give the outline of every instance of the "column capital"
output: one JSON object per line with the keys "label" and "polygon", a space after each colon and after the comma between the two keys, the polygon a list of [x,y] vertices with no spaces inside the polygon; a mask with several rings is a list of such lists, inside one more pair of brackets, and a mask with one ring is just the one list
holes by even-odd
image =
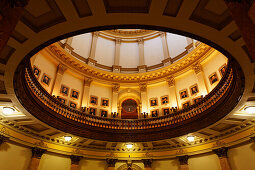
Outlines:
{"label": "column capital", "polygon": [[112,87],[112,92],[118,93],[119,91],[120,85],[116,83],[117,84],[113,84]]}
{"label": "column capital", "polygon": [[115,167],[115,165],[118,160],[119,159],[113,159],[107,158],[106,161],[108,165],[108,167]]}
{"label": "column capital", "polygon": [[121,42],[121,38],[117,38],[115,39],[116,43],[116,44],[120,44]]}
{"label": "column capital", "polygon": [[175,86],[175,80],[173,76],[169,76],[166,81],[167,81],[167,82],[169,86],[169,87],[174,86]]}
{"label": "column capital", "polygon": [[79,165],[79,163],[82,158],[82,156],[70,155],[71,163],[72,164]]}
{"label": "column capital", "polygon": [[188,165],[188,161],[189,157],[188,155],[183,155],[185,156],[179,156],[177,157],[180,163],[180,165]]}
{"label": "column capital", "polygon": [[144,165],[145,168],[151,168],[151,167],[153,160],[151,159],[142,159],[142,161]]}
{"label": "column capital", "polygon": [[195,63],[197,64],[192,65],[192,69],[194,70],[196,74],[200,73],[202,70],[201,64],[199,63]]}
{"label": "column capital", "polygon": [[37,147],[34,147],[30,150],[32,150],[32,158],[36,158],[40,159],[41,157],[46,151],[47,150],[43,149]]}
{"label": "column capital", "polygon": [[224,147],[216,149],[213,150],[217,155],[219,158],[227,158],[228,156],[227,157],[228,148],[227,147]]}
{"label": "column capital", "polygon": [[143,38],[139,38],[137,39],[138,43],[139,44],[144,44],[144,42]]}
{"label": "column capital", "polygon": [[0,135],[0,146],[10,138],[3,135]]}
{"label": "column capital", "polygon": [[84,85],[90,87],[91,84],[93,80],[91,78],[85,77],[84,80]]}
{"label": "column capital", "polygon": [[66,70],[67,70],[67,67],[65,65],[61,64],[60,63],[57,67],[57,71],[58,73],[63,75]]}
{"label": "column capital", "polygon": [[99,34],[99,32],[97,31],[95,32],[93,32],[93,37],[98,38]]}
{"label": "column capital", "polygon": [[140,83],[139,85],[141,93],[142,92],[146,92],[147,90],[147,84],[145,83]]}
{"label": "column capital", "polygon": [[164,32],[160,32],[159,34],[161,38],[165,38],[166,33]]}

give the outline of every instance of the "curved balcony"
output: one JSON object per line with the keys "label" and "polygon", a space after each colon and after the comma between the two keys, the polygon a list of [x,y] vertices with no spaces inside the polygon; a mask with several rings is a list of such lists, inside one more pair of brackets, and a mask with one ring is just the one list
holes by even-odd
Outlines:
{"label": "curved balcony", "polygon": [[116,141],[131,141],[136,142],[158,140],[180,136],[198,130],[214,123],[225,116],[234,108],[243,92],[243,82],[244,84],[243,74],[237,63],[229,59],[228,67],[224,76],[215,88],[199,102],[188,107],[188,108],[171,113],[171,114],[155,118],[151,118],[134,120],[128,120],[105,118],[91,115],[84,111],[73,109],[63,104],[55,97],[49,94],[40,84],[35,77],[32,71],[30,60],[26,58],[19,66],[16,71],[14,85],[16,93],[22,105],[33,115],[40,120],[56,128],[65,132],[80,136],[99,140]]}

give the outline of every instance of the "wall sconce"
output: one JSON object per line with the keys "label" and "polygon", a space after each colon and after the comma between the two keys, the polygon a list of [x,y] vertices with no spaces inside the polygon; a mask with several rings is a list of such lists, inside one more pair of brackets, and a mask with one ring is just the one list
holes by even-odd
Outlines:
{"label": "wall sconce", "polygon": [[116,112],[111,112],[112,118],[116,118],[118,115],[118,113]]}
{"label": "wall sconce", "polygon": [[147,118],[148,117],[148,113],[144,112],[140,113],[143,115],[143,118]]}

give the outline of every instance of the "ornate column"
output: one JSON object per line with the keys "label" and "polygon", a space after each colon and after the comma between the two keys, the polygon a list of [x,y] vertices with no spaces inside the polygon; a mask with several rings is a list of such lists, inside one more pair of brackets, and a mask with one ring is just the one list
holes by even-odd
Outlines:
{"label": "ornate column", "polygon": [[180,170],[189,170],[188,162],[189,156],[187,155],[183,156],[181,156],[177,157],[179,161],[180,165]]}
{"label": "ornate column", "polygon": [[[118,84],[113,84],[112,89],[112,112],[114,112],[118,113],[118,96],[120,85]],[[118,115],[117,117],[119,117]]]}
{"label": "ornate column", "polygon": [[92,43],[91,48],[90,55],[88,59],[88,65],[93,66],[94,66],[96,62],[95,58],[95,54],[96,50],[97,42],[99,34],[99,32],[93,32],[92,39]]}
{"label": "ornate column", "polygon": [[90,78],[85,77],[84,80],[83,86],[83,90],[81,98],[82,98],[82,102],[81,107],[88,107],[89,105],[89,98],[90,86],[93,80]]}
{"label": "ornate column", "polygon": [[71,155],[70,157],[71,161],[71,165],[70,170],[79,170],[79,163],[82,157],[81,156]]}
{"label": "ornate column", "polygon": [[119,67],[120,57],[120,51],[121,39],[119,38],[116,39],[115,48],[115,54],[114,59],[113,72],[118,72],[119,74],[121,67],[120,65]]}
{"label": "ornate column", "polygon": [[139,64],[138,68],[139,72],[146,72],[146,67],[144,57],[144,40],[141,38],[138,39],[139,53]]}
{"label": "ornate column", "polygon": [[166,34],[165,32],[161,32],[160,35],[162,42],[163,51],[164,55],[164,60],[162,61],[166,67],[166,65],[170,65],[172,63],[172,59],[170,58],[169,51],[166,38]]}
{"label": "ornate column", "polygon": [[33,148],[32,149],[32,156],[28,170],[38,170],[39,165],[41,157],[45,152],[47,150],[35,147]]}
{"label": "ornate column", "polygon": [[223,147],[221,148],[215,149],[213,150],[217,155],[219,158],[220,163],[221,167],[222,170],[231,170],[230,164],[229,163],[227,154],[228,150],[228,149],[227,147]]}
{"label": "ornate column", "polygon": [[61,86],[61,82],[63,77],[64,72],[67,70],[67,67],[61,64],[59,64],[57,68],[56,74],[55,77],[53,84],[53,86],[51,90],[51,94],[53,95],[57,95],[55,96],[59,95],[60,90]]}
{"label": "ornate column", "polygon": [[192,68],[195,72],[197,76],[198,82],[198,86],[200,91],[203,96],[204,96],[209,93],[207,92],[209,91],[206,83],[205,80],[204,71],[203,73],[201,64],[197,63],[193,65]]}
{"label": "ornate column", "polygon": [[[141,105],[142,103],[141,107],[142,105],[141,112],[145,112],[148,113],[148,106],[147,101],[148,103],[147,96],[147,85],[146,83],[142,83],[138,85],[140,86],[141,99]],[[138,117],[141,117],[141,113],[137,114],[140,116]]]}
{"label": "ornate column", "polygon": [[7,43],[19,20],[22,15],[24,8],[28,3],[29,0],[1,0],[0,3],[0,12],[1,10],[0,17],[0,55],[2,51]]}
{"label": "ornate column", "polygon": [[3,135],[0,135],[0,146],[9,139],[9,138]]}
{"label": "ornate column", "polygon": [[152,167],[152,161],[153,163],[152,159],[142,159],[142,161],[144,165],[144,170],[151,170],[152,169],[151,165]]}
{"label": "ornate column", "polygon": [[106,160],[108,167],[108,169],[106,170],[115,170],[115,165],[118,160],[119,159],[111,159],[107,158]]}
{"label": "ornate column", "polygon": [[168,77],[167,80],[166,80],[169,86],[169,96],[172,96],[170,97],[169,98],[169,103],[171,107],[178,107],[177,97],[176,92],[175,81],[174,77],[170,76],[172,77]]}

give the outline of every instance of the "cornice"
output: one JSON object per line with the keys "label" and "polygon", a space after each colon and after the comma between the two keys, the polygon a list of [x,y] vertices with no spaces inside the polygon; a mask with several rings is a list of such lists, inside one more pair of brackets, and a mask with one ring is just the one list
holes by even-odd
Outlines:
{"label": "cornice", "polygon": [[108,84],[117,83],[125,83],[125,84],[129,83],[137,85],[142,82],[148,82],[151,84],[162,81],[166,79],[166,77],[173,76],[173,77],[190,69],[193,63],[195,63],[205,57],[208,52],[216,51],[208,45],[201,43],[198,47],[188,54],[183,58],[176,62],[170,65],[153,71],[141,73],[128,74],[120,73],[115,73],[106,71],[90,66],[83,62],[77,59],[73,56],[64,50],[58,43],[54,43],[46,48],[45,49],[51,56],[57,59],[61,63],[71,69],[76,71],[83,75],[91,78],[94,80],[98,80],[101,82],[107,82]]}

